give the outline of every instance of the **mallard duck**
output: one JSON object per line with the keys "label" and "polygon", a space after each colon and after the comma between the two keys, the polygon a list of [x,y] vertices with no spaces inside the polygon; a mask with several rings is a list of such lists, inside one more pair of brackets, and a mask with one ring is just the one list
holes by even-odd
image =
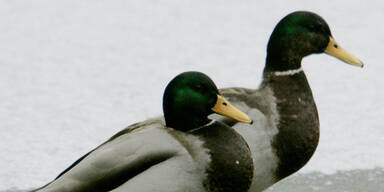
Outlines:
{"label": "mallard duck", "polygon": [[165,120],[165,127],[162,120],[153,120],[133,125],[117,134],[107,141],[82,157],[59,175],[55,180],[36,191],[71,192],[131,191],[136,192],[179,192],[183,191],[196,192],[210,191],[225,192],[247,192],[251,184],[253,173],[253,163],[248,145],[242,137],[230,127],[222,123],[208,118],[213,112],[226,116],[240,122],[252,123],[248,116],[234,107],[220,95],[213,81],[207,76],[199,72],[185,72],[174,78],[166,87],[163,98],[163,108]]}
{"label": "mallard duck", "polygon": [[263,74],[262,82],[258,89],[236,88],[221,89],[220,93],[234,105],[246,113],[256,122],[252,125],[241,125],[227,118],[215,117],[221,121],[231,126],[244,137],[250,147],[254,163],[254,176],[250,191],[255,192],[261,191],[282,179],[296,172],[306,164],[315,152],[319,139],[319,120],[316,105],[312,95],[311,89],[301,66],[302,59],[310,54],[325,53],[334,56],[345,62],[356,66],[363,67],[363,63],[347,52],[335,41],[325,20],[315,13],[303,11],[298,11],[290,14],[279,21],[272,33],[268,42],[266,62]]}

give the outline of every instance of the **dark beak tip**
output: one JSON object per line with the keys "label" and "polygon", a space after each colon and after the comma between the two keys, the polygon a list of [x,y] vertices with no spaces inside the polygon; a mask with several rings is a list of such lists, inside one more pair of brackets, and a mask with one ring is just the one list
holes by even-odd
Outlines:
{"label": "dark beak tip", "polygon": [[252,125],[254,121],[252,119],[250,123]]}

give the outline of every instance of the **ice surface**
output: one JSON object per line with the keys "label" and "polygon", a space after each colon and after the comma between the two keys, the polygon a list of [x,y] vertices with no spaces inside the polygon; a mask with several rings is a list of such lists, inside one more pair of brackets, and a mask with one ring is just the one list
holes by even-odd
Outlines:
{"label": "ice surface", "polygon": [[219,87],[240,86],[254,88],[259,84],[264,63],[266,44],[274,25],[285,15],[296,10],[308,10],[316,12],[326,19],[336,40],[346,49],[365,62],[366,66],[363,70],[346,64],[324,54],[311,56],[303,60],[304,67],[311,85],[318,107],[321,125],[321,140],[316,153],[297,178],[316,172],[323,174],[335,174],[339,171],[349,171],[384,167],[384,128],[380,120],[384,113],[384,83],[383,79],[384,67],[382,63],[384,30],[380,22],[384,19],[384,1],[333,1],[329,4],[322,1],[272,1],[268,0],[252,1],[229,0],[225,1],[161,0],[113,0],[109,1],[93,0],[78,0],[55,1],[50,0],[18,1],[5,0],[0,2],[0,163],[0,190],[25,189],[40,186],[50,181],[75,160],[123,128],[133,123],[161,114],[161,103],[163,90],[168,81],[178,73],[189,70],[198,70],[210,75]]}
{"label": "ice surface", "polygon": [[264,192],[312,192],[310,191],[319,192],[380,192],[384,190],[384,171],[381,169],[372,169],[368,170],[360,170],[338,171],[332,174],[325,174],[317,172],[313,172],[304,174],[300,173],[293,175],[269,188],[269,189]]}

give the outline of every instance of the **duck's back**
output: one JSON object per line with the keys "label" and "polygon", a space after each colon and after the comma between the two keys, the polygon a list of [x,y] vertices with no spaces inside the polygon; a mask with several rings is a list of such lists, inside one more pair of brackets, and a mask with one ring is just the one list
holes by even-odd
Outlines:
{"label": "duck's back", "polygon": [[[195,189],[190,192],[199,191],[199,185],[195,183],[197,173],[194,170],[193,160],[189,157],[188,153],[182,145],[169,133],[169,129],[164,127],[162,119],[144,121],[130,127],[117,134],[108,141],[87,154],[76,162],[61,174],[55,180],[38,190],[40,192],[85,192],[124,191],[147,192],[153,191],[166,192],[173,192],[182,191],[190,185],[194,185]],[[201,190],[203,185],[200,185]]]}

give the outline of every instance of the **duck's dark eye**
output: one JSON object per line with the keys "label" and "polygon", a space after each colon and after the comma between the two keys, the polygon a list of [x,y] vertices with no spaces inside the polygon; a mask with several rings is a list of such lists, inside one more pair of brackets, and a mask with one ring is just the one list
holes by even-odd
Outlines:
{"label": "duck's dark eye", "polygon": [[204,89],[202,85],[198,84],[194,84],[192,87],[196,90],[198,91],[202,91]]}
{"label": "duck's dark eye", "polygon": [[309,26],[308,24],[308,29],[311,31],[315,31],[317,28],[318,27],[314,24],[310,24]]}
{"label": "duck's dark eye", "polygon": [[338,45],[336,44],[332,45],[335,47],[333,48],[338,48]]}

